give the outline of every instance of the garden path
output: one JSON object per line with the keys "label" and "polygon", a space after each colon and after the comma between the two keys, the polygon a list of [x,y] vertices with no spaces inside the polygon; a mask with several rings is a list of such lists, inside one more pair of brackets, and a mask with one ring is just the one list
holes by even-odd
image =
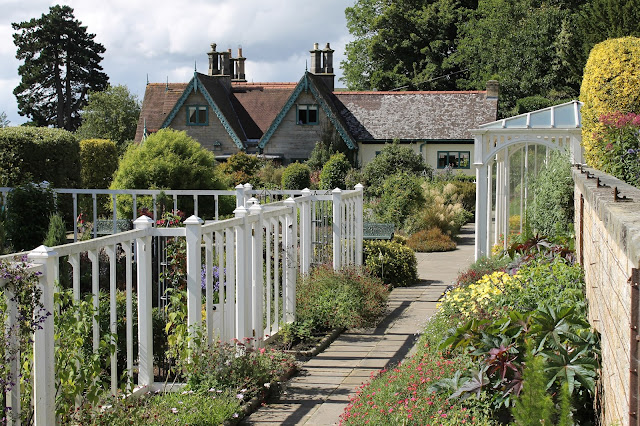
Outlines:
{"label": "garden path", "polygon": [[437,301],[448,285],[454,281],[458,273],[474,261],[474,223],[465,225],[460,233],[458,247],[455,251],[442,253],[417,253],[419,281],[417,285],[407,288],[395,288],[391,293],[389,301],[390,313],[376,329],[348,330],[337,339],[322,353],[303,364],[301,372],[289,382],[278,400],[271,402],[243,420],[242,425],[286,424],[291,425],[338,425],[340,416],[359,386],[380,370],[394,365],[413,352],[415,342],[429,317],[435,312]]}

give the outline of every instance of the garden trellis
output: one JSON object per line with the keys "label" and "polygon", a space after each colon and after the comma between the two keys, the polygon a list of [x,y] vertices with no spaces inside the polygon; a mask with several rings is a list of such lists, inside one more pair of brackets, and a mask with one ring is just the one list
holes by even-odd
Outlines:
{"label": "garden trellis", "polygon": [[[99,238],[53,247],[41,246],[28,253],[28,259],[41,274],[39,279],[44,309],[55,314],[54,293],[61,276],[62,262],[67,261],[71,266],[71,279],[74,297],[80,300],[81,256],[86,256],[90,264],[91,291],[94,308],[98,308],[100,287],[100,254],[106,255],[108,266],[109,321],[111,333],[116,334],[116,287],[123,285],[117,281],[117,269],[124,268],[124,286],[126,290],[126,376],[131,383],[137,370],[137,389],[152,390],[163,384],[154,382],[153,310],[153,261],[152,238],[159,237],[186,239],[186,280],[188,324],[192,330],[204,323],[203,331],[208,344],[221,340],[253,338],[258,346],[264,338],[278,332],[281,325],[295,320],[295,286],[298,273],[308,273],[314,260],[313,235],[319,203],[331,203],[332,264],[335,270],[347,265],[362,265],[363,187],[359,184],[355,190],[345,191],[337,189],[328,194],[303,190],[281,202],[261,205],[253,196],[251,187],[239,186],[236,190],[235,218],[205,223],[194,214],[186,220],[181,228],[154,228],[154,220],[142,215],[133,222],[135,229]],[[35,425],[55,424],[54,324],[51,319],[44,322],[43,328],[34,333],[33,402]],[[206,303],[203,318],[201,274],[204,256],[205,300],[213,301],[213,266],[218,268],[219,289],[219,304]],[[118,378],[117,353],[113,353],[110,362],[111,393],[118,393]],[[19,417],[20,386],[14,386],[5,399]],[[133,297],[137,299],[138,323],[138,351],[133,350]],[[95,351],[100,339],[99,324],[94,320],[91,340]],[[15,311],[8,302],[8,324],[16,321]],[[11,295],[5,290],[5,299]]]}
{"label": "garden trellis", "polygon": [[560,150],[568,153],[572,163],[582,163],[581,128],[580,101],[572,101],[566,103],[481,125],[478,129],[470,130],[474,137],[474,164],[476,168],[476,207],[475,258],[491,255],[491,246],[502,243],[505,250],[507,246],[507,238],[511,230],[509,222],[512,202],[516,201],[516,208],[520,215],[519,232],[522,232],[524,214],[527,208],[529,177],[536,174],[542,162],[546,161],[551,150]]}

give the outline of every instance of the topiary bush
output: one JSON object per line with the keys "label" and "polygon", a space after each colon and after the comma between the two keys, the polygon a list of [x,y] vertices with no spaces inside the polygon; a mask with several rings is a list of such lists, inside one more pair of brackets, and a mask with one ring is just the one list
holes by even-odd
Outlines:
{"label": "topiary bush", "polygon": [[[130,146],[121,160],[110,189],[224,189],[224,185],[216,171],[216,166],[213,154],[184,132],[170,129],[163,129],[151,135],[141,144]],[[132,217],[132,201],[130,197],[118,197],[118,215],[126,217]],[[212,217],[213,207],[213,201],[211,196],[200,199],[199,208],[199,214],[203,217],[208,214]],[[184,211],[191,211],[193,200],[189,197],[181,197],[177,208]],[[145,201],[141,196],[138,200],[138,207],[143,208]],[[149,199],[147,207],[151,207]]]}
{"label": "topiary bush", "polygon": [[455,250],[456,244],[449,235],[445,234],[439,228],[435,227],[430,229],[418,231],[410,236],[407,241],[407,246],[418,252],[441,252]]}
{"label": "topiary bush", "polygon": [[299,163],[292,163],[286,167],[282,175],[281,187],[285,190],[300,190],[311,187],[311,173],[310,169],[307,165]]}
{"label": "topiary bush", "polygon": [[619,38],[607,40],[594,46],[589,56],[584,72],[580,95],[580,100],[584,103],[581,109],[582,123],[582,141],[585,151],[585,156],[587,163],[596,168],[601,169],[606,145],[600,142],[599,135],[603,129],[603,125],[598,122],[600,116],[614,112],[629,113],[640,113],[640,98],[638,94],[640,90],[640,38],[632,37]]}
{"label": "topiary bush", "polygon": [[395,143],[386,145],[376,157],[364,167],[363,174],[368,186],[367,191],[371,196],[380,196],[383,191],[382,184],[387,177],[400,171],[411,174],[420,175],[424,173],[430,175],[432,171],[431,167],[425,163],[421,155],[414,152],[411,147]]}
{"label": "topiary bush", "polygon": [[384,285],[381,280],[375,277],[369,276],[354,268],[346,268],[340,271],[334,271],[331,267],[322,266],[313,270],[310,275],[302,278],[298,283],[296,289],[296,310],[298,323],[310,323],[313,329],[318,330],[375,326],[386,311],[388,292],[388,287]]}
{"label": "topiary bush", "polygon": [[39,185],[31,184],[15,187],[7,196],[6,227],[6,231],[8,242],[16,252],[26,250],[31,250],[42,244],[47,234],[50,216],[54,213],[55,207],[53,193],[50,189]]}
{"label": "topiary bush", "polygon": [[343,153],[336,153],[330,157],[330,158],[325,164],[320,175],[320,189],[329,189],[331,190],[336,188],[347,189],[346,182],[346,176],[351,169],[351,165]]}
{"label": "topiary bush", "polygon": [[410,248],[404,245],[389,241],[381,241],[373,240],[364,242],[364,264],[370,271],[374,275],[380,278],[386,283],[395,287],[400,286],[407,286],[415,284],[418,280],[417,267],[417,260],[414,251]]}
{"label": "topiary bush", "polygon": [[61,129],[30,127],[6,127],[0,129],[0,180],[0,186],[16,186],[30,182],[39,182],[48,181],[52,187],[67,188],[76,188],[80,182],[80,162],[78,141],[74,134]]}

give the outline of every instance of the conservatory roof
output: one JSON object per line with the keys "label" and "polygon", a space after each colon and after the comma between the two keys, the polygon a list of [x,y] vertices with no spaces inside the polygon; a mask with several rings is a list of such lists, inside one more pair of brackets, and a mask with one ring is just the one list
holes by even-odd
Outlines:
{"label": "conservatory roof", "polygon": [[581,128],[581,115],[580,110],[582,103],[576,100],[527,113],[511,117],[480,125],[479,129],[485,130],[492,129],[577,129]]}

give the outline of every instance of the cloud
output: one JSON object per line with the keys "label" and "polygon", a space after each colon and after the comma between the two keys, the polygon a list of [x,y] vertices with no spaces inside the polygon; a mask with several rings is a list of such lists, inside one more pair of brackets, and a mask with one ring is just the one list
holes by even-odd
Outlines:
{"label": "cloud", "polygon": [[[297,81],[301,77],[314,41],[323,45],[330,42],[334,52],[334,68],[338,79],[342,74],[339,68],[343,56],[344,46],[349,39],[344,12],[356,0],[326,0],[322,2],[303,2],[292,0],[190,0],[186,2],[163,0],[105,0],[101,2],[89,2],[85,0],[68,0],[64,3],[74,8],[74,15],[107,48],[102,64],[112,84],[126,84],[133,93],[143,96],[147,73],[151,82],[173,81],[184,82],[191,78],[195,60],[200,72],[206,72],[208,60],[206,53],[210,50],[210,43],[216,42],[219,52],[232,47],[235,57],[237,47],[241,45],[247,61],[247,79],[255,81]],[[45,0],[15,1],[0,0],[3,13],[0,19],[0,77],[14,81],[18,78],[12,34],[10,23],[24,21],[47,12],[49,7],[59,2]],[[16,105],[11,89],[0,88],[0,105]],[[17,117],[17,112],[6,112]]]}

